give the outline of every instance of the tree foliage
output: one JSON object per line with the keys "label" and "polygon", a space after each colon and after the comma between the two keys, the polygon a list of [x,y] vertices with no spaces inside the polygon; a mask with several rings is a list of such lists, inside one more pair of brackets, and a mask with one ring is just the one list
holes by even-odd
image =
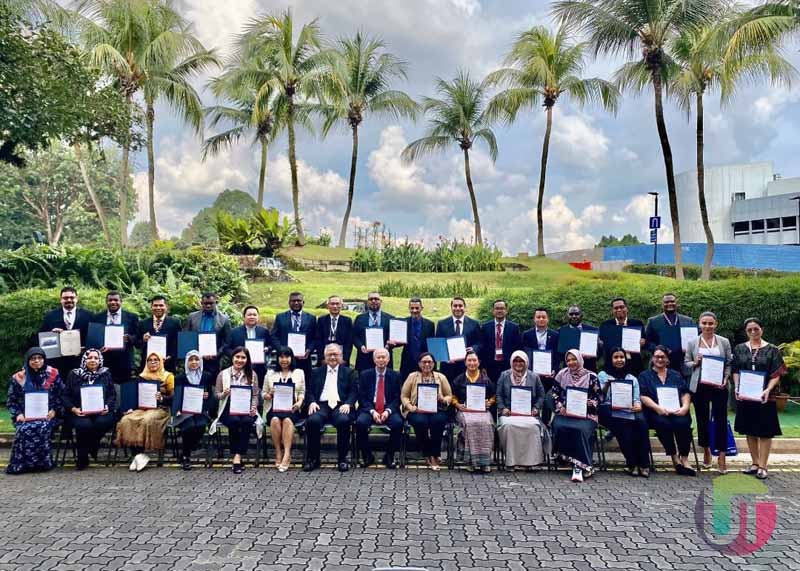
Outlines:
{"label": "tree foliage", "polygon": [[603,235],[600,240],[595,246],[598,248],[602,247],[625,246],[639,245],[643,243],[633,234],[625,234],[622,238],[618,238],[614,235]]}
{"label": "tree foliage", "polygon": [[245,217],[257,211],[257,202],[247,193],[239,190],[227,189],[218,195],[212,206],[204,208],[197,213],[189,225],[183,232],[181,236],[182,241],[190,244],[215,246],[219,245],[218,235],[215,225],[218,212],[225,212],[235,217]]}

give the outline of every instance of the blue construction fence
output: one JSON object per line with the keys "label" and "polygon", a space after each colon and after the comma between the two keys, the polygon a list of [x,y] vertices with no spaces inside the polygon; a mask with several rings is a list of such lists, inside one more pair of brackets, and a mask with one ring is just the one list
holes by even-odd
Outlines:
{"label": "blue construction fence", "polygon": [[[769,269],[790,272],[800,272],[800,246],[788,245],[716,244],[712,265],[718,267],[733,267],[747,269]],[[639,264],[648,264],[653,262],[653,245],[605,247],[603,261],[626,261]],[[681,248],[683,263],[701,265],[705,259],[706,243],[684,243]],[[658,264],[674,264],[673,244],[658,244]]]}

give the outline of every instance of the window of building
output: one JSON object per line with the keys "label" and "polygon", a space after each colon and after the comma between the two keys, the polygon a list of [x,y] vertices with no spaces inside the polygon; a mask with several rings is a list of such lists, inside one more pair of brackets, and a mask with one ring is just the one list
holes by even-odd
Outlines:
{"label": "window of building", "polygon": [[749,221],[742,222],[734,222],[733,226],[734,234],[745,234],[749,233],[750,225]]}
{"label": "window of building", "polygon": [[776,232],[780,231],[780,218],[772,218],[766,220],[766,226],[768,232]]}
{"label": "window of building", "polygon": [[733,196],[733,200],[735,201],[744,200],[746,199],[746,196],[744,192],[735,192]]}
{"label": "window of building", "polygon": [[764,231],[765,225],[765,221],[763,220],[754,220],[752,221],[751,222],[751,227],[752,233],[756,234],[757,233],[763,233]]}
{"label": "window of building", "polygon": [[796,217],[792,216],[782,217],[782,224],[784,229],[795,229],[797,226],[797,221]]}

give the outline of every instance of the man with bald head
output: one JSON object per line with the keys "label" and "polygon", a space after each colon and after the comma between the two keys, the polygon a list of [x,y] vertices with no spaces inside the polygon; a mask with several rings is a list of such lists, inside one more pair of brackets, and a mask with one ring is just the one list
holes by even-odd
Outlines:
{"label": "man with bald head", "polygon": [[369,442],[369,432],[373,425],[386,427],[390,430],[388,447],[383,459],[383,464],[390,469],[396,468],[394,456],[399,449],[403,425],[403,421],[400,411],[400,397],[402,381],[400,375],[389,367],[389,351],[385,349],[378,349],[373,352],[374,367],[360,373],[359,388],[359,411],[355,424],[358,447],[361,454],[361,466],[365,468],[375,463]]}

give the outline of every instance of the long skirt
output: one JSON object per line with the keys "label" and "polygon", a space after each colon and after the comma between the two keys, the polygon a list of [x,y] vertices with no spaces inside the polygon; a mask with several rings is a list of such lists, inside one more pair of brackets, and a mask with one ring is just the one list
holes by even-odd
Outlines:
{"label": "long skirt", "polygon": [[494,441],[494,424],[490,412],[459,412],[455,416],[460,428],[459,437],[459,448],[463,450],[462,461],[469,463],[472,467],[479,468],[490,466]]}
{"label": "long skirt", "polygon": [[562,415],[557,415],[553,420],[554,451],[564,457],[570,462],[581,469],[590,469],[592,464],[593,448],[597,423],[589,419],[567,417]]}
{"label": "long skirt", "polygon": [[500,416],[498,429],[499,441],[505,455],[505,463],[507,467],[520,466],[535,466],[544,463],[544,451],[542,441],[542,430],[539,420],[533,417],[511,416]]}
{"label": "long skirt", "polygon": [[164,432],[170,419],[170,413],[163,409],[153,409],[145,410],[137,409],[121,418],[117,425],[116,444],[119,447],[143,448],[145,450],[163,450],[165,445]]}
{"label": "long skirt", "polygon": [[6,469],[6,474],[20,474],[26,472],[52,469],[54,465],[51,455],[51,439],[52,431],[58,421],[37,420],[16,424],[16,432],[8,465]]}

